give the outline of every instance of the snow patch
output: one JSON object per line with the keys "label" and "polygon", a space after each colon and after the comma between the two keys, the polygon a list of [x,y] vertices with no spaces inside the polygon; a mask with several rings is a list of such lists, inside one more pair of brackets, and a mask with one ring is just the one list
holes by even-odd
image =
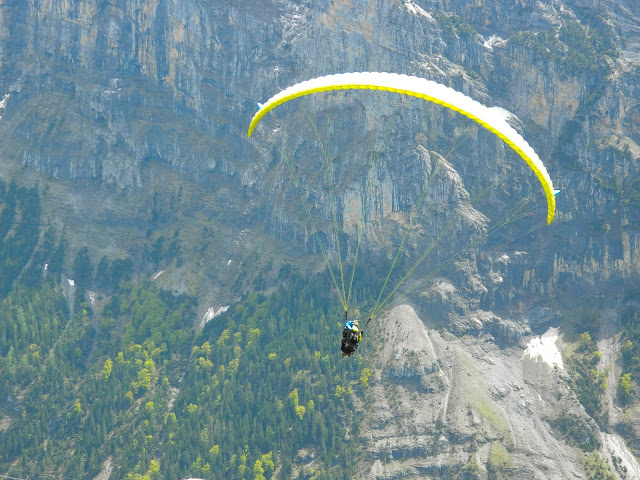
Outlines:
{"label": "snow patch", "polygon": [[502,46],[507,43],[506,42],[505,40],[500,37],[495,35],[491,35],[487,40],[486,38],[483,44],[483,45],[487,50],[492,51],[494,46]]}
{"label": "snow patch", "polygon": [[496,259],[496,263],[500,263],[505,265],[509,264],[510,260],[510,257],[506,254],[504,254],[502,255]]}
{"label": "snow patch", "polygon": [[153,276],[155,277],[153,277],[152,281],[155,281],[163,272],[164,274],[164,270],[162,270],[160,271]]}
{"label": "snow patch", "polygon": [[430,20],[434,20],[433,19],[429,13],[428,13],[418,5],[412,2],[412,1],[408,1],[404,3],[405,7],[408,11],[414,15],[419,16],[421,16]]}
{"label": "snow patch", "polygon": [[493,284],[498,285],[502,284],[504,280],[502,276],[499,273],[495,272],[490,272],[489,275],[490,278],[493,283]]}
{"label": "snow patch", "polygon": [[231,258],[229,261],[228,259],[227,266],[229,266],[232,262]]}
{"label": "snow patch", "polygon": [[201,323],[200,327],[203,328],[209,321],[227,311],[230,307],[231,306],[222,306],[216,310],[214,307],[209,307],[202,320]]}
{"label": "snow patch", "polygon": [[528,356],[531,360],[538,361],[538,358],[552,367],[557,366],[561,369],[564,369],[562,357],[557,347],[556,342],[559,336],[557,328],[551,327],[544,334],[531,340],[528,344],[522,358],[523,359]]}
{"label": "snow patch", "polygon": [[3,96],[2,100],[0,100],[0,119],[2,118],[2,114],[4,111],[6,107],[7,101],[9,99],[10,95],[11,94],[7,94]]}
{"label": "snow patch", "polygon": [[70,286],[74,286],[75,284],[74,280],[70,279],[68,279],[68,282]]}

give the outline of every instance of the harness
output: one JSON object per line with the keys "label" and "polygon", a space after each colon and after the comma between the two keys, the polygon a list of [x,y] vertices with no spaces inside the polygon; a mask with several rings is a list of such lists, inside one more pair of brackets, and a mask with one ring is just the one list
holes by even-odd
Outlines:
{"label": "harness", "polygon": [[[353,325],[354,327],[354,322],[348,320],[348,314],[345,310],[345,327],[343,331],[343,335],[342,348],[343,351],[347,350],[352,352],[358,349],[359,343],[359,339],[362,331],[357,333],[352,330]],[[365,322],[365,328],[369,323],[371,321],[371,317]]]}

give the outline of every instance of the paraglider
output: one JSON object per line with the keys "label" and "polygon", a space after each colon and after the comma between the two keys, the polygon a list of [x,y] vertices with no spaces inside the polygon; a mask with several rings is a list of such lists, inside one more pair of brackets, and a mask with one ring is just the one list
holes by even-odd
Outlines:
{"label": "paraglider", "polygon": [[532,148],[508,122],[509,114],[504,109],[486,107],[473,99],[444,85],[418,77],[391,73],[371,72],[359,72],[338,74],[320,77],[293,85],[275,95],[265,102],[254,116],[248,130],[249,138],[259,122],[269,111],[290,100],[307,95],[326,91],[356,89],[380,90],[412,96],[434,103],[458,112],[475,121],[499,137],[521,157],[533,171],[542,185],[547,201],[547,224],[553,221],[555,209],[554,187],[545,166]]}
{"label": "paraglider", "polygon": [[357,350],[359,342],[361,341],[364,333],[364,328],[360,330],[359,323],[356,319],[355,321],[347,321],[344,328],[342,336],[342,342],[341,346],[342,356],[351,356],[351,354]]}
{"label": "paraglider", "polygon": [[[298,83],[283,90],[263,103],[257,103],[259,109],[253,117],[248,129],[249,138],[260,121],[270,111],[290,100],[310,94],[340,90],[374,90],[409,95],[439,105],[457,112],[471,119],[500,138],[523,159],[536,176],[545,194],[547,206],[546,223],[551,225],[555,212],[555,198],[560,191],[555,189],[546,168],[534,150],[509,123],[513,116],[507,111],[496,107],[490,108],[451,88],[423,78],[392,73],[372,72],[358,72],[324,76]],[[341,348],[343,356],[349,356],[357,350],[364,329],[360,330],[357,322],[346,322],[344,329]],[[380,299],[389,279],[390,271],[367,323],[375,315],[379,313],[396,289],[380,303]],[[345,310],[345,321],[349,301],[343,283],[342,297],[338,294]],[[417,263],[423,260],[424,254]],[[339,271],[342,275],[342,264]],[[400,282],[406,280],[406,275]],[[325,253],[325,260],[329,263]]]}

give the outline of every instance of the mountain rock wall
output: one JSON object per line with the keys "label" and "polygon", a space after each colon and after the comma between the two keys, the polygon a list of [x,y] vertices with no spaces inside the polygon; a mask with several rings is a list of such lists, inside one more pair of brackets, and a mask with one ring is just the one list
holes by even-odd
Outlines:
{"label": "mountain rock wall", "polygon": [[[304,215],[285,206],[296,192],[282,155],[296,159],[312,151],[319,163],[321,142],[332,143],[332,153],[346,163],[334,175],[345,175],[336,186],[337,214],[348,254],[353,255],[357,227],[365,217],[363,245],[373,252],[384,250],[392,256],[392,246],[409,222],[411,209],[418,201],[431,156],[446,156],[452,138],[471,137],[447,162],[467,156],[471,160],[456,185],[446,182],[428,200],[416,220],[423,232],[435,232],[444,225],[432,212],[464,195],[464,179],[479,175],[491,158],[515,161],[495,138],[441,110],[383,96],[346,98],[341,94],[302,100],[268,116],[251,142],[244,135],[256,103],[297,81],[335,72],[375,70],[414,74],[445,83],[484,103],[509,109],[519,117],[523,134],[542,157],[561,192],[555,224],[528,238],[526,270],[511,263],[503,269],[498,298],[535,293],[545,295],[577,283],[590,284],[637,275],[639,267],[637,160],[640,153],[636,39],[638,20],[633,2],[573,2],[467,1],[234,2],[230,3],[137,1],[121,3],[51,1],[20,5],[6,1],[1,8],[3,34],[0,40],[0,94],[8,96],[0,125],[3,159],[63,180],[91,179],[123,189],[145,189],[143,169],[154,161],[167,164],[187,180],[209,184],[215,197],[219,182],[244,192],[230,214],[266,219],[266,229],[283,241],[307,242],[312,231]],[[331,215],[330,195],[305,185],[306,199],[323,220]],[[474,214],[462,221],[455,237],[486,228],[486,219]],[[465,266],[467,288],[472,276],[491,291],[491,283],[473,260]],[[350,133],[315,139],[307,117],[323,126]],[[378,159],[372,189],[364,161],[374,150]],[[318,222],[331,243],[329,222]],[[507,247],[493,258],[515,257]],[[414,253],[426,248],[417,238]],[[524,180],[532,190],[535,182]]]}
{"label": "mountain rock wall", "polygon": [[[640,10],[635,0],[468,0],[178,1],[0,0],[0,176],[50,187],[43,203],[51,223],[70,234],[72,248],[90,243],[96,254],[134,252],[154,230],[181,228],[190,273],[208,270],[207,282],[193,282],[175,271],[166,287],[196,293],[209,301],[224,290],[222,306],[253,287],[240,279],[277,266],[270,259],[299,261],[325,245],[330,255],[353,260],[360,233],[363,260],[392,259],[399,243],[407,253],[405,268],[428,251],[429,257],[415,268],[419,287],[406,295],[429,327],[478,336],[469,344],[411,321],[422,340],[405,352],[385,352],[372,393],[376,411],[366,419],[373,478],[429,478],[468,464],[468,445],[478,445],[476,460],[483,464],[505,448],[523,478],[582,478],[576,450],[563,451],[544,419],[544,410],[566,408],[588,422],[571,399],[561,375],[520,360],[512,372],[496,344],[508,349],[510,361],[520,357],[523,338],[546,330],[591,295],[606,295],[613,304],[620,286],[640,274],[640,82]],[[502,107],[516,115],[515,126],[541,156],[558,190],[556,219],[550,227],[542,226],[546,208],[538,182],[501,140],[460,116],[404,97],[364,93],[319,95],[289,103],[268,115],[250,140],[245,133],[257,104],[293,83],[317,76],[348,71],[387,71],[416,75],[446,84],[489,106]],[[386,380],[409,392],[390,408]],[[203,242],[204,224],[220,230],[215,242]],[[159,201],[168,212],[161,222],[151,219]],[[505,213],[507,220],[497,234],[491,229]],[[504,374],[504,378],[481,385],[482,379]],[[486,184],[494,187],[476,203]],[[510,214],[523,197],[527,205]],[[524,223],[510,222],[522,212]],[[535,436],[517,430],[521,423]]]}

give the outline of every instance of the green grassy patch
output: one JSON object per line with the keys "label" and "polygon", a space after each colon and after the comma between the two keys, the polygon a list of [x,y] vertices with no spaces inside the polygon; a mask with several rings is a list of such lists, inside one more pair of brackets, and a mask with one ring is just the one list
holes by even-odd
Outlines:
{"label": "green grassy patch", "polygon": [[608,463],[606,463],[598,452],[593,452],[583,457],[582,462],[587,474],[587,478],[590,480],[617,480],[617,477],[615,476]]}
{"label": "green grassy patch", "polygon": [[514,464],[512,457],[507,451],[502,443],[497,441],[491,443],[487,463],[487,471],[489,479],[508,479],[509,471],[513,468]]}

